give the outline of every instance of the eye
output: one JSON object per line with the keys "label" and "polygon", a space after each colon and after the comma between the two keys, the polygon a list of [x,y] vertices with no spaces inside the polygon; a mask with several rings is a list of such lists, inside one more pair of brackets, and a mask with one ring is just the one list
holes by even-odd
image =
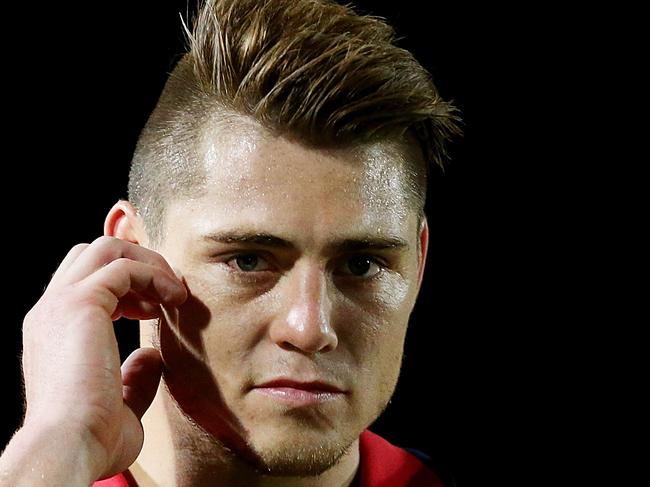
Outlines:
{"label": "eye", "polygon": [[[365,279],[371,279],[381,272],[384,266],[373,257],[366,255],[356,255],[345,260],[343,274],[348,276]],[[261,273],[272,269],[265,259],[256,253],[244,253],[233,255],[225,262],[235,273],[246,274],[252,274]]]}
{"label": "eye", "polygon": [[367,278],[369,279],[377,275],[382,269],[381,265],[371,257],[364,255],[359,255],[348,258],[345,266],[353,276]]}
{"label": "eye", "polygon": [[[232,267],[229,263],[234,261],[236,265],[235,270],[236,271],[247,273],[260,272],[270,269],[270,268],[264,259],[259,255],[252,253],[246,254],[239,254],[232,257],[227,261],[228,265]],[[259,263],[263,263],[261,269]]]}

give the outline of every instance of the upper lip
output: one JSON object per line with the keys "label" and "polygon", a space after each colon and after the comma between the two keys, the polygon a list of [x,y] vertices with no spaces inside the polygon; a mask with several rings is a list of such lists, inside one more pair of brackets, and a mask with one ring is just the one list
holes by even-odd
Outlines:
{"label": "upper lip", "polygon": [[256,388],[287,387],[311,391],[337,392],[339,393],[344,392],[342,389],[330,383],[316,380],[317,381],[302,381],[285,378],[278,378],[255,386]]}

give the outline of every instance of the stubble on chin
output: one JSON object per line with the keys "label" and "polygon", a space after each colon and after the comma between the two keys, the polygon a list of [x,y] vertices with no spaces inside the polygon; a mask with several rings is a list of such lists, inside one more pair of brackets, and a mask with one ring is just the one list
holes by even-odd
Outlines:
{"label": "stubble on chin", "polygon": [[188,466],[193,462],[199,461],[202,467],[215,470],[240,470],[242,466],[252,474],[274,477],[313,477],[323,474],[336,465],[351,452],[352,447],[356,442],[358,435],[350,437],[344,436],[333,439],[306,434],[296,438],[273,438],[268,442],[256,442],[251,438],[245,441],[246,448],[229,444],[205,430],[196,422],[185,414],[168,391],[167,410],[173,417],[174,440],[178,463]]}
{"label": "stubble on chin", "polygon": [[349,453],[357,438],[345,439],[333,441],[310,442],[280,441],[275,444],[256,448],[251,445],[254,456],[242,459],[259,473],[270,476],[310,477],[320,475],[327,471],[336,465]]}

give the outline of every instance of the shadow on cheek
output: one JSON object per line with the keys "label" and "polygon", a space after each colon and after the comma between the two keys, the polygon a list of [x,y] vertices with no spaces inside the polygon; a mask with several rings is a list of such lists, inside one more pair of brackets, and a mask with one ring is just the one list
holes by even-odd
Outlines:
{"label": "shadow on cheek", "polygon": [[190,294],[186,302],[179,308],[163,315],[160,319],[158,330],[159,345],[163,362],[163,380],[171,397],[181,411],[190,419],[218,440],[232,447],[244,449],[246,439],[241,437],[243,430],[242,424],[226,405],[217,380],[207,364],[202,335],[210,323],[211,315],[210,310],[198,299]]}

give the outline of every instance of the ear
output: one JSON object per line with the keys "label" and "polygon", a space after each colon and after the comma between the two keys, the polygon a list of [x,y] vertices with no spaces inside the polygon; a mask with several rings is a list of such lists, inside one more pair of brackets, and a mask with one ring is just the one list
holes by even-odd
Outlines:
{"label": "ear", "polygon": [[129,202],[125,200],[119,200],[109,211],[105,220],[104,227],[104,235],[111,236],[144,246],[148,246],[148,239],[144,227],[142,219],[133,205]]}
{"label": "ear", "polygon": [[428,224],[426,216],[424,216],[420,225],[419,234],[418,238],[419,240],[418,267],[418,281],[417,288],[419,292],[419,288],[420,289],[424,273],[425,266],[428,249],[429,235],[429,231]]}

